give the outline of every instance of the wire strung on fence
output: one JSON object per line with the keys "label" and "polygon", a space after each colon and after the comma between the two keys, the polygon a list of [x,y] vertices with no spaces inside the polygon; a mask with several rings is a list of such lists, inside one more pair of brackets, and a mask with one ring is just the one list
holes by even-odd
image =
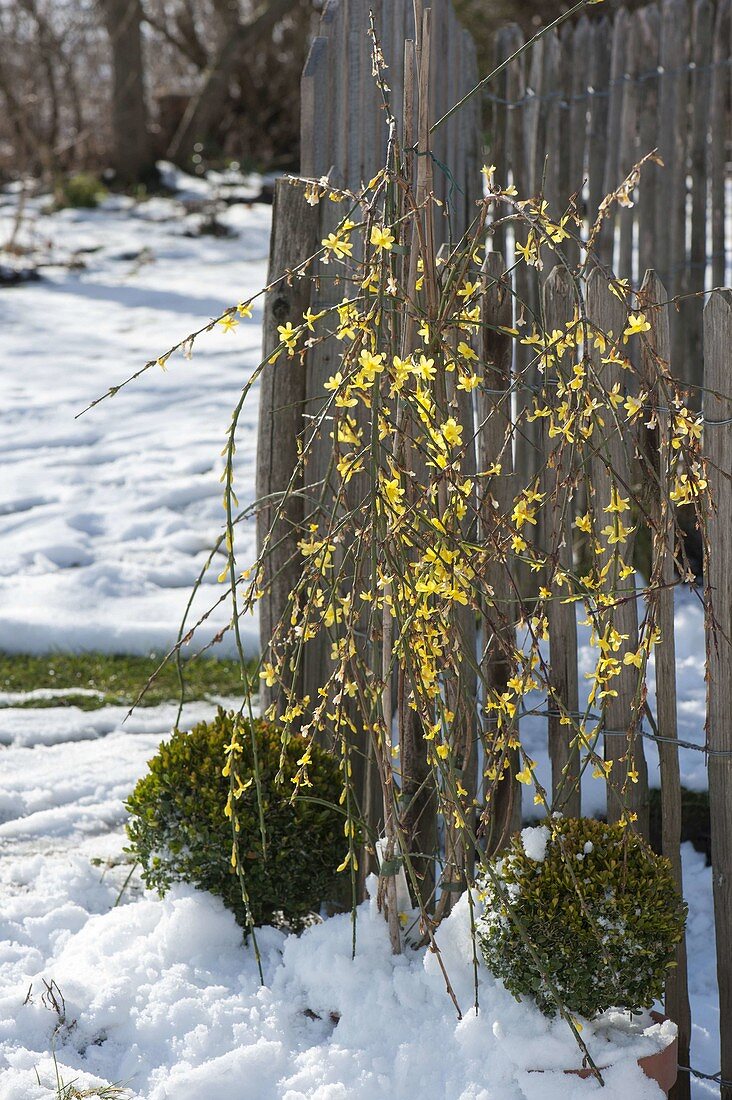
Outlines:
{"label": "wire strung on fence", "polygon": [[721,1070],[714,1074],[708,1074],[702,1071],[696,1069],[690,1066],[678,1065],[678,1070],[689,1073],[696,1078],[713,1082],[723,1087],[732,1087],[732,1081],[722,1077]]}
{"label": "wire strung on fence", "polygon": [[[636,735],[643,737],[647,740],[659,743],[671,744],[676,747],[702,752],[707,756],[722,757],[732,757],[732,751],[711,749],[707,746],[674,737],[668,737],[645,729],[641,722],[635,731]],[[601,721],[600,716],[592,713],[570,712],[565,712],[557,710],[541,710],[532,708],[524,710],[520,713],[520,718],[534,717],[561,718],[566,717],[581,721]],[[627,739],[629,731],[616,729],[598,728],[591,736],[599,735],[604,736],[622,737]]]}
{"label": "wire strung on fence", "polygon": [[590,101],[600,98],[609,98],[613,88],[625,85],[639,86],[655,79],[671,78],[686,72],[703,73],[732,66],[732,57],[702,65],[692,62],[673,68],[665,69],[660,65],[635,75],[625,73],[608,83],[605,87],[596,89],[588,85],[586,91],[566,95],[561,90],[537,94],[529,87],[524,95],[516,99],[508,99],[486,90],[483,94],[483,100],[513,110],[530,104],[545,103],[556,103],[561,108],[569,108],[572,103]]}

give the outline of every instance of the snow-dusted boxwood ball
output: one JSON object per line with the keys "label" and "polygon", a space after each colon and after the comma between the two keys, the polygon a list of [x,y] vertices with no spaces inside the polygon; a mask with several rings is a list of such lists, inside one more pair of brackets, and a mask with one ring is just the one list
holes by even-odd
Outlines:
{"label": "snow-dusted boxwood ball", "polygon": [[487,966],[517,998],[532,996],[546,1016],[556,1015],[557,1006],[508,908],[508,900],[567,1009],[588,1019],[613,1006],[634,1010],[646,1008],[662,994],[666,972],[673,963],[675,948],[682,937],[687,909],[675,888],[669,861],[655,854],[643,840],[627,829],[590,819],[555,818],[539,826],[525,829],[513,838],[507,852],[491,862],[497,885],[487,873],[480,883],[486,906],[476,931]]}
{"label": "snow-dusted boxwood ball", "polygon": [[220,709],[215,720],[198,724],[189,732],[176,731],[168,741],[161,744],[126,805],[131,816],[127,828],[131,853],[140,862],[145,883],[163,895],[173,882],[188,882],[219,896],[245,927],[247,920],[239,879],[232,869],[232,825],[225,812],[231,782],[222,772],[236,719],[239,723],[238,781],[246,788],[236,800],[240,858],[255,924],[272,923],[284,917],[293,928],[300,928],[305,918],[335,896],[337,879],[336,870],[344,855],[343,817],[336,808],[341,791],[338,763],[324,750],[313,744],[307,792],[291,801],[298,758],[303,754],[303,742],[294,740],[285,748],[281,782],[276,779],[282,751],[280,736],[271,724],[261,721],[254,722],[266,839],[266,857],[263,849],[249,723]]}

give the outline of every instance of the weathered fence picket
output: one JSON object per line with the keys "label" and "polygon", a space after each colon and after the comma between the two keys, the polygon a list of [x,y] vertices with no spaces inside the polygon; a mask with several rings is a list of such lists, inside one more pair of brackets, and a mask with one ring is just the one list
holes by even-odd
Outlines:
{"label": "weathered fence picket", "polygon": [[[511,390],[511,338],[500,328],[510,326],[512,310],[510,288],[502,255],[492,252],[486,254],[483,270],[486,286],[482,301],[482,329],[480,353],[484,371],[484,383],[476,392],[477,465],[481,472],[500,466],[500,475],[486,478],[479,502],[480,540],[489,545],[497,541],[496,516],[509,511],[515,488],[513,476]],[[482,618],[482,672],[488,692],[504,692],[510,675],[509,654],[515,642],[513,595],[506,582],[505,571],[496,552],[495,561],[488,567],[487,584],[496,592],[497,602],[492,608],[484,607]],[[483,796],[491,804],[493,831],[487,838],[488,851],[498,850],[521,824],[521,801],[520,786],[513,777],[517,770],[518,753],[513,748],[497,752],[493,764],[503,774],[504,759],[508,762],[509,776],[491,779],[486,768]],[[486,740],[489,745],[497,733],[496,721],[489,713],[486,717]]]}
{"label": "weathered fence picket", "polygon": [[[637,80],[638,73],[646,62],[638,36],[634,33],[637,12],[630,16],[625,25],[626,40],[626,80],[623,84],[623,94],[615,180],[611,185],[611,191],[617,184],[617,176],[621,165],[635,164],[643,152],[638,143],[638,114],[640,94],[641,90]],[[631,219],[625,218],[620,221],[618,232],[619,239],[615,270],[633,272],[634,225]]]}
{"label": "weathered fence picket", "polygon": [[[635,276],[659,264],[655,253],[656,243],[655,213],[660,197],[661,172],[653,166],[645,174],[638,192],[636,221],[638,248],[638,266]],[[649,79],[639,83],[640,101],[639,116],[637,126],[636,155],[654,148],[658,142],[659,80]],[[633,33],[637,36],[643,61],[641,71],[647,73],[657,69],[658,63],[660,13],[656,3],[635,12]]]}
{"label": "weathered fence picket", "polygon": [[[550,655],[550,681],[551,693],[548,699],[548,742],[552,771],[552,797],[559,809],[568,816],[579,817],[581,812],[581,794],[578,780],[580,764],[578,747],[571,744],[575,737],[576,717],[579,713],[577,632],[575,605],[556,598],[549,601],[547,608]],[[542,488],[552,506],[545,527],[551,524],[552,529],[544,531],[548,554],[559,568],[571,573],[573,569],[573,512],[570,499],[570,483],[573,473],[567,448],[559,446],[549,462],[550,445],[544,436],[546,463]],[[575,294],[570,275],[565,268],[555,267],[544,286],[544,313],[548,332],[563,330],[574,314]],[[568,725],[564,719],[565,715],[573,716],[574,721]]]}
{"label": "weathered fence picket", "polygon": [[[296,534],[302,527],[305,515],[302,495],[291,496],[283,502],[297,466],[298,437],[301,432],[306,382],[306,366],[301,358],[286,358],[274,364],[262,374],[258,429],[256,484],[257,500],[267,502],[257,513],[258,542],[261,547],[275,517],[277,521],[271,534],[272,548],[267,557],[262,586],[264,594],[259,606],[261,636],[270,640],[287,607],[300,572]],[[286,180],[277,180],[275,191],[268,277],[269,285],[314,254],[317,246],[318,217],[314,208],[304,207],[301,195]],[[263,355],[269,356],[281,341],[276,328],[289,322],[297,324],[310,303],[310,279],[302,278],[279,282],[265,297],[263,327]],[[271,701],[268,686],[263,682],[261,701],[265,708]]]}
{"label": "weathered fence picket", "polygon": [[710,181],[711,201],[711,254],[712,286],[721,287],[725,281],[726,264],[725,201],[726,157],[729,140],[730,122],[730,85],[728,60],[730,56],[730,0],[718,0],[714,29],[712,60],[710,104],[710,139],[707,152],[707,173]]}
{"label": "weathered fence picket", "polygon": [[[688,99],[689,69],[689,36],[690,12],[687,0],[664,0],[661,9],[660,42],[660,67],[663,72],[659,95],[659,151],[665,166],[660,176],[660,191],[656,208],[656,242],[661,241],[662,252],[658,264],[658,273],[671,296],[677,294],[681,287],[685,270],[686,186],[686,159],[688,136],[686,115]],[[691,378],[691,365],[683,359],[680,337],[680,315],[676,310],[670,319],[672,347],[677,368],[684,381],[700,382],[700,377]]]}
{"label": "weathered fence picket", "polygon": [[[704,415],[706,423],[705,446],[709,483],[715,507],[708,517],[709,559],[706,565],[706,585],[708,605],[708,684],[707,731],[710,810],[712,826],[712,858],[718,978],[720,1003],[721,1067],[722,1078],[732,1082],[732,812],[732,722],[732,598],[732,475],[732,290],[713,291],[704,310],[705,375]],[[732,1086],[723,1086],[721,1093],[723,1100],[732,1100]]]}
{"label": "weathered fence picket", "polygon": [[[607,127],[599,144],[604,151],[604,171],[602,185],[602,196],[607,195],[615,189],[621,178],[620,148],[621,124],[625,85],[624,78],[626,70],[626,51],[629,46],[628,37],[628,15],[622,7],[617,13],[613,25],[611,43],[609,93],[607,113]],[[601,261],[609,268],[613,268],[614,254],[614,226],[611,221],[607,220],[598,239],[598,254]],[[594,210],[590,210],[590,216],[594,217]],[[575,181],[575,188],[579,185],[579,181]]]}
{"label": "weathered fence picket", "polygon": [[[608,785],[607,820],[618,821],[623,815],[623,804],[610,793],[624,784],[621,772],[627,769],[626,754],[631,751],[638,782],[630,782],[623,801],[637,817],[636,826],[638,832],[647,839],[649,832],[649,807],[647,773],[643,741],[636,726],[637,675],[633,665],[624,667],[614,682],[615,694],[606,700],[602,709],[604,726],[609,732],[605,739],[605,759],[614,761]],[[601,518],[610,506],[612,492],[627,493],[634,480],[628,449],[618,422],[605,424],[606,435],[591,462],[594,497],[593,511]],[[617,336],[624,330],[627,316],[626,306],[611,291],[606,276],[596,267],[587,280],[587,315],[594,330],[603,333],[613,332]],[[637,649],[638,611],[634,591],[634,578],[621,582],[615,566],[608,574],[604,583],[607,594],[616,600],[615,629],[627,638],[630,649]],[[615,383],[624,386],[623,369],[616,361],[602,367],[602,352],[595,345],[592,352],[595,369],[603,372],[604,387],[609,391]],[[631,562],[633,539],[630,535],[623,555]],[[620,736],[626,730],[628,738]]]}
{"label": "weathered fence picket", "polygon": [[[674,517],[668,506],[669,494],[668,474],[671,443],[668,413],[658,412],[642,418],[640,449],[643,484],[642,495],[651,531],[651,576],[657,589],[648,604],[661,640],[655,651],[656,723],[660,736],[667,739],[658,743],[660,769],[662,813],[662,852],[670,860],[678,890],[683,895],[681,852],[682,806],[678,747],[671,742],[677,739],[676,659],[674,613],[676,571],[674,563],[676,536]],[[639,293],[639,303],[650,326],[642,358],[644,385],[650,410],[667,409],[672,387],[669,318],[666,290],[654,271],[648,270]],[[691,1030],[686,950],[684,937],[677,948],[676,967],[669,972],[666,985],[665,1009],[679,1028],[679,1064],[688,1067]],[[688,1100],[690,1093],[690,1075],[681,1073],[673,1090],[672,1100]]]}
{"label": "weathered fence picket", "polygon": [[[692,183],[688,261],[682,275],[680,290],[687,295],[698,294],[704,290],[707,246],[707,219],[708,193],[706,169],[711,82],[712,35],[714,12],[711,0],[696,0],[694,8],[691,46],[694,68],[691,74],[689,164]],[[690,297],[683,301],[678,316],[682,331],[680,341],[683,360],[687,365],[687,375],[690,381],[698,385],[702,382],[701,358],[699,354],[702,344],[702,298]],[[684,210],[683,227],[686,227],[687,211]]]}

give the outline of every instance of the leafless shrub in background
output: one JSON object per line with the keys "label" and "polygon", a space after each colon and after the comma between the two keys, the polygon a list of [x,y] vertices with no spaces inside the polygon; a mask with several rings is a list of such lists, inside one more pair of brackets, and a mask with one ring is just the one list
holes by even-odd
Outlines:
{"label": "leafless shrub in background", "polygon": [[148,179],[154,158],[171,155],[186,167],[235,158],[253,166],[296,165],[298,156],[299,79],[319,6],[314,0],[270,0],[262,6],[235,0],[83,0],[0,0],[0,178],[6,180],[31,175],[53,185],[58,176],[81,170],[99,172],[112,167],[119,183],[132,184]]}

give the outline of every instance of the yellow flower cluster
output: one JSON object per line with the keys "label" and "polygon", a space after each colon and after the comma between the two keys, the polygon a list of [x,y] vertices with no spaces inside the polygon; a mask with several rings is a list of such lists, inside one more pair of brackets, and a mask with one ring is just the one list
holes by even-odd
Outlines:
{"label": "yellow flower cluster", "polygon": [[[321,262],[338,264],[343,296],[338,304],[279,326],[277,355],[302,355],[325,339],[336,349],[319,412],[313,413],[301,451],[306,498],[318,500],[298,541],[302,572],[290,603],[289,620],[279,626],[260,673],[265,686],[280,694],[268,713],[285,727],[295,721],[306,737],[334,737],[343,750],[344,800],[350,780],[349,746],[365,730],[391,766],[401,758],[386,713],[393,680],[400,685],[399,723],[409,708],[418,715],[426,753],[453,829],[464,829],[469,792],[462,778],[466,720],[483,741],[487,799],[507,775],[535,788],[536,803],[551,806],[519,737],[519,721],[541,694],[559,707],[561,723],[593,775],[608,782],[614,765],[595,751],[603,725],[567,712],[555,697],[546,650],[553,603],[583,603],[595,660],[587,677],[587,712],[616,698],[623,673],[643,679],[651,652],[661,639],[650,616],[636,638],[617,627],[617,604],[635,592],[632,535],[645,522],[636,483],[619,478],[606,445],[618,437],[636,457],[643,432],[656,430],[664,416],[670,505],[697,505],[708,485],[698,453],[703,423],[672,390],[664,412],[647,378],[635,385],[633,339],[645,347],[654,330],[626,284],[617,280],[611,288],[627,308],[626,320],[613,334],[590,324],[580,294],[572,317],[550,329],[526,325],[523,310],[497,333],[518,342],[539,379],[526,397],[515,374],[516,398],[483,388],[498,366],[486,359],[481,305],[488,285],[479,263],[484,240],[469,238],[442,264],[426,250],[423,238],[392,196],[388,171],[368,186],[392,197],[375,212],[371,197],[322,240]],[[499,188],[494,166],[484,168],[486,203],[509,202],[519,227],[516,250],[519,261],[540,270],[548,252],[577,234],[580,219],[573,207],[554,215],[544,200],[515,201],[515,188]],[[501,654],[502,682],[487,678],[483,661],[461,643],[460,616],[482,621],[483,646]],[[314,698],[298,698],[294,683],[310,642],[325,639],[322,682]],[[532,423],[541,443],[540,471],[523,483],[510,471],[517,441]],[[313,493],[308,447],[318,438],[332,441],[328,463],[319,462]],[[485,423],[502,425],[487,458],[475,443]],[[629,754],[623,782],[635,783],[639,775]],[[306,784],[309,756],[303,752],[296,784]],[[357,865],[354,841],[341,869]],[[576,546],[560,554],[568,535],[570,527]],[[311,184],[311,196],[325,191],[321,182]],[[499,591],[495,581],[497,567],[505,574]],[[628,386],[618,380],[618,368],[628,373]],[[460,695],[471,682],[469,703]]]}

